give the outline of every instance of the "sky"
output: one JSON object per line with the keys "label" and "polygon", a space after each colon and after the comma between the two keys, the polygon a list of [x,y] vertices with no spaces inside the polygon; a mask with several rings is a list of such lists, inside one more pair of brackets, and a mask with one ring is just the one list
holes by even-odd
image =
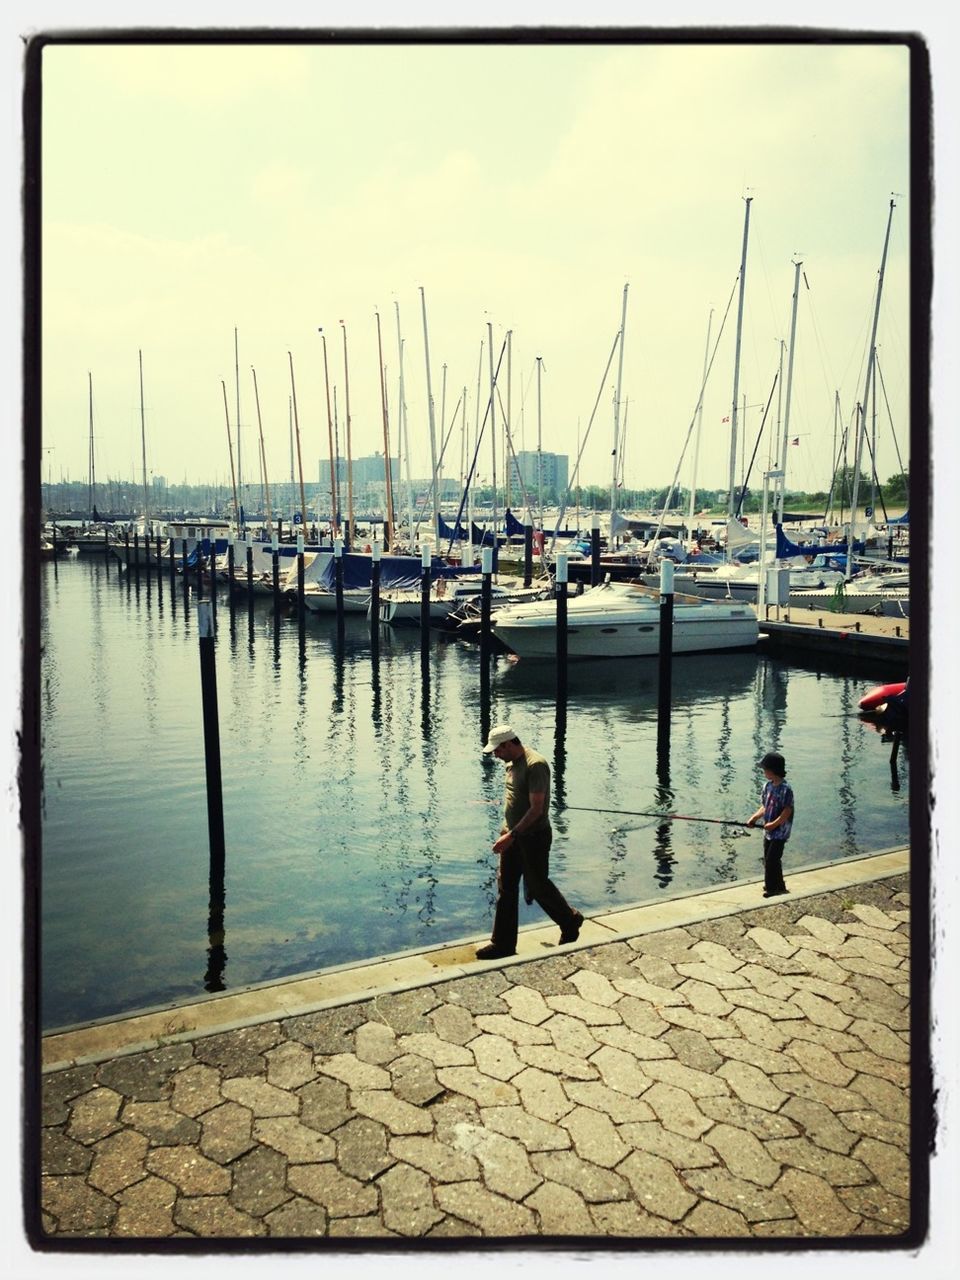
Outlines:
{"label": "sky", "polygon": [[[431,455],[422,297],[426,306],[436,441],[452,428],[443,472],[457,476],[489,401],[489,332],[496,362],[511,331],[509,388],[505,353],[497,383],[515,447],[583,455],[580,481],[610,487],[618,383],[626,488],[666,484],[674,477],[696,411],[710,329],[713,362],[706,386],[697,485],[727,487],[740,265],[746,198],[751,197],[738,404],[741,446],[750,454],[782,359],[753,482],[773,458],[775,424],[784,418],[795,260],[802,263],[789,423],[788,488],[827,489],[836,439],[862,399],[875,293],[891,194],[896,195],[877,341],[884,388],[877,405],[878,472],[883,480],[909,464],[909,66],[905,44],[824,44],[260,45],[124,45],[49,45],[42,56],[43,479],[88,479],[89,375],[92,380],[97,479],[141,477],[139,351],[142,355],[148,477],[228,484],[230,471],[222,380],[236,449],[236,363],[240,390],[240,463],[245,481],[259,481],[255,369],[269,480],[289,480],[292,381],[306,482],[329,451],[321,326],[344,454],[348,390],[353,456],[384,449],[376,318],[380,313],[392,453],[399,437],[399,314],[413,475],[429,475]],[[622,376],[617,352],[605,375],[628,285]],[[481,445],[476,473],[488,480],[493,466],[488,431]],[[692,438],[679,477],[693,481]]]}

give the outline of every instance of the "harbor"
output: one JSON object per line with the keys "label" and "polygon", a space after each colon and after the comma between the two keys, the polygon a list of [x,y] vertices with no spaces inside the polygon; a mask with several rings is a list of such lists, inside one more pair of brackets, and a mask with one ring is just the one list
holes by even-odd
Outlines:
{"label": "harbor", "polygon": [[33,1254],[276,1251],[362,1254],[527,1251],[582,1260],[619,1250],[846,1250],[926,1247],[939,1080],[922,969],[934,931],[929,630],[930,274],[926,54],[921,37],[666,38],[517,28],[498,36],[354,30],[206,39],[27,35],[24,59],[25,291],[25,324],[23,662],[19,776],[24,871],[22,1213],[17,1229]]}

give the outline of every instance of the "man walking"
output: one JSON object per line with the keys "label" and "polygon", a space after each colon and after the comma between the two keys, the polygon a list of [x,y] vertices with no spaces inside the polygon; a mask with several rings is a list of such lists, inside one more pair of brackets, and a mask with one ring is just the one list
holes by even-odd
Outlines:
{"label": "man walking", "polygon": [[528,897],[536,902],[560,926],[560,944],[577,941],[583,921],[582,913],[570,907],[548,876],[552,832],[548,815],[550,780],[550,767],[542,755],[524,746],[508,724],[491,728],[484,751],[505,763],[505,820],[499,837],[492,847],[499,858],[497,881],[498,893],[491,942],[476,951],[477,959],[495,959],[515,954],[518,929],[519,888],[521,877],[525,879]]}

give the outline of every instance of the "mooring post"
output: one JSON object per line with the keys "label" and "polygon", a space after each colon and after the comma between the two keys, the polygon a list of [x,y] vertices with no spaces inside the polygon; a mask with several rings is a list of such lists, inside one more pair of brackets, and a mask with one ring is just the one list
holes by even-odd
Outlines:
{"label": "mooring post", "polygon": [[563,552],[557,554],[555,568],[556,622],[557,702],[566,702],[567,690],[568,638],[567,629],[567,597],[568,565],[567,554]]}
{"label": "mooring post", "polygon": [[335,596],[335,603],[337,626],[338,630],[342,630],[344,625],[343,566],[344,540],[338,537],[334,543]]}
{"label": "mooring post", "polygon": [[298,532],[296,540],[297,564],[297,597],[298,619],[299,624],[302,629],[305,613],[305,567],[304,550],[305,544],[303,532]]}
{"label": "mooring post", "polygon": [[134,565],[136,578],[139,583],[140,569],[139,538],[139,531],[135,526],[134,531]]}
{"label": "mooring post", "polygon": [[481,617],[480,640],[481,680],[481,703],[489,703],[491,641],[492,587],[493,556],[491,548],[483,547],[481,553]]}
{"label": "mooring post", "polygon": [[158,526],[155,537],[155,550],[158,584],[158,588],[162,583],[163,567],[161,545],[161,537]]}
{"label": "mooring post", "polygon": [[592,516],[591,529],[591,587],[599,585],[601,579],[600,558],[600,521],[598,512],[594,512]]}
{"label": "mooring post", "polygon": [[173,536],[171,527],[168,523],[167,529],[168,541],[168,553],[170,581],[172,585],[175,584],[176,576],[175,542]]}
{"label": "mooring post", "polygon": [[430,611],[431,563],[432,558],[430,545],[422,545],[421,550],[421,602],[420,615],[421,637],[422,647],[426,644],[429,629]]}
{"label": "mooring post", "polygon": [[252,538],[248,535],[246,538],[246,571],[248,600],[251,611],[253,606],[253,545]]}
{"label": "mooring post", "polygon": [[215,865],[222,867],[225,856],[225,847],[216,676],[214,627],[209,601],[201,599],[197,602],[206,783],[209,843],[212,869]]}
{"label": "mooring post", "polygon": [[379,643],[380,602],[381,558],[382,551],[381,543],[375,538],[372,544],[370,621],[371,620],[371,643],[375,648]]}
{"label": "mooring post", "polygon": [[532,583],[532,562],[533,540],[533,528],[532,524],[526,524],[524,528],[524,587],[530,587]]}
{"label": "mooring post", "polygon": [[674,563],[668,557],[662,557],[660,567],[659,657],[658,676],[658,754],[669,750],[672,686],[672,639],[674,596]]}
{"label": "mooring post", "polygon": [[283,542],[282,531],[283,522],[282,518],[278,518],[277,523],[277,537],[279,542]]}
{"label": "mooring post", "polygon": [[272,536],[271,550],[272,560],[272,574],[273,600],[274,612],[277,613],[279,609],[279,539],[278,535],[275,531]]}
{"label": "mooring post", "polygon": [[204,560],[203,553],[202,538],[198,538],[195,546],[196,562],[196,587],[198,601],[203,595],[203,572]]}
{"label": "mooring post", "polygon": [[123,527],[124,549],[124,562],[125,566],[129,571],[130,561],[130,553],[129,540],[130,526],[127,522]]}
{"label": "mooring post", "polygon": [[183,537],[181,540],[181,568],[182,588],[185,602],[188,598],[189,584],[187,538]]}
{"label": "mooring post", "polygon": [[235,571],[235,535],[234,530],[230,527],[227,534],[227,555],[228,577],[228,599],[232,615],[234,608],[234,595],[235,583],[234,579]]}

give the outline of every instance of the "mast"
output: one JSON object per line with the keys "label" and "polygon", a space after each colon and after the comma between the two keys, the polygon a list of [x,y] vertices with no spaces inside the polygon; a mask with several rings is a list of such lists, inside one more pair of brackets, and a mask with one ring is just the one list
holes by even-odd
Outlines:
{"label": "mast", "polygon": [[752,197],[745,197],[745,213],[740,270],[739,295],[731,417],[731,433],[729,471],[728,517],[732,519],[737,504],[735,500],[736,476],[736,452],[738,423],[740,363],[747,254],[750,212]]}
{"label": "mast", "polygon": [[[512,441],[512,424],[511,401],[512,379],[512,330],[508,330],[507,337],[507,407],[506,412],[504,456],[505,464],[505,507],[509,510],[511,503],[511,489],[512,469],[509,452],[506,446],[506,440]],[[512,466],[516,465],[515,454]]]}
{"label": "mast", "polygon": [[272,511],[264,443],[261,414],[255,368],[251,366],[255,396],[259,435],[262,471],[264,484],[268,534],[272,539],[273,529]]}
{"label": "mast", "polygon": [[92,396],[92,374],[88,371],[89,432],[88,459],[88,508],[92,519],[95,506],[95,472],[94,449],[93,411]]}
{"label": "mast", "polygon": [[391,547],[393,543],[394,514],[391,459],[390,454],[386,383],[383,359],[381,329],[379,313],[377,310],[376,315],[378,346],[378,359],[380,375],[383,428],[386,508],[386,544]]}
{"label": "mast", "polygon": [[488,347],[490,390],[491,450],[491,511],[494,552],[497,547],[497,504],[496,481],[496,448],[495,377],[493,357],[493,346],[492,323],[488,321]]}
{"label": "mast", "polygon": [[142,479],[144,498],[144,526],[146,527],[149,512],[149,508],[146,473],[145,419],[144,406],[142,359],[142,351],[138,351],[140,400],[141,433],[142,455]]}
{"label": "mast", "polygon": [[429,431],[431,454],[431,463],[433,482],[433,540],[438,541],[439,519],[439,497],[437,481],[437,461],[434,406],[431,383],[427,321],[424,288],[420,287],[422,311],[428,404]]}
{"label": "mast", "polygon": [[[292,509],[295,503],[295,499],[294,495],[295,489],[294,452],[293,418],[292,403],[292,398],[288,396],[288,419],[289,441],[290,469],[290,504]],[[319,492],[319,482],[318,484],[318,494]]]}
{"label": "mast", "polygon": [[614,429],[613,470],[611,486],[610,505],[611,513],[610,546],[612,551],[614,544],[614,522],[613,517],[616,507],[616,487],[618,464],[618,453],[620,446],[620,411],[622,380],[625,328],[627,305],[628,284],[625,284],[623,292],[622,313],[620,332],[620,345],[618,361],[618,371],[614,411]]}
{"label": "mast", "polygon": [[403,362],[404,344],[401,334],[399,304],[395,299],[395,308],[397,335],[399,375],[399,408],[400,432],[406,475],[409,548],[411,554],[414,548],[414,511],[406,399],[405,394],[404,366]]}
{"label": "mast", "polygon": [[[437,476],[438,496],[438,513],[442,502],[443,485],[442,481],[443,471],[444,443],[446,439],[446,424],[445,413],[447,370],[447,364],[443,363],[442,369],[441,409],[440,422],[440,450],[438,458],[438,472]],[[439,545],[439,522],[437,528],[437,541]]]}
{"label": "mast", "polygon": [[776,492],[775,505],[777,513],[777,520],[782,524],[785,498],[785,481],[792,395],[792,386],[796,337],[799,285],[802,266],[802,261],[795,261],[795,278],[793,295],[790,339],[787,374],[783,431],[781,441],[780,476],[776,481]]}
{"label": "mast", "polygon": [[333,418],[331,412],[330,389],[326,340],[322,327],[317,330],[321,334],[323,349],[326,402],[328,424],[328,438],[330,461],[331,501],[332,505],[331,522],[331,527],[334,537],[340,533],[340,516],[338,479],[336,467],[336,457],[334,449],[334,431]]}
{"label": "mast", "polygon": [[341,319],[340,324],[342,329],[343,341],[345,384],[346,447],[347,454],[348,514],[348,529],[347,550],[351,548],[355,539],[352,457],[351,422],[349,390],[347,339],[345,324]]}
{"label": "mast", "polygon": [[862,405],[862,414],[858,422],[854,460],[853,488],[850,511],[850,527],[846,573],[847,578],[851,577],[852,561],[852,545],[855,538],[859,491],[859,482],[865,424],[864,417],[869,400],[870,391],[873,381],[876,356],[876,338],[887,255],[895,200],[891,197],[889,205],[888,219],[879,271],[876,298],[870,343],[870,352],[866,374]]}
{"label": "mast", "polygon": [[294,371],[292,353],[288,351],[289,364],[291,381],[291,394],[293,409],[300,491],[301,505],[301,521],[304,534],[306,530],[306,509],[301,447],[295,386]]}
{"label": "mast", "polygon": [[539,530],[543,531],[543,496],[542,473],[542,413],[541,380],[542,358],[539,354],[536,358],[537,380],[537,467],[538,489],[538,512]]}
{"label": "mast", "polygon": [[692,479],[691,484],[688,523],[692,534],[696,505],[696,488],[703,413],[707,375],[713,312],[715,308],[711,307],[708,318],[708,325],[699,404],[697,411],[697,426],[695,438]]}
{"label": "mast", "polygon": [[234,461],[232,443],[229,425],[229,419],[226,388],[225,381],[221,379],[223,396],[230,463],[232,488],[234,504],[234,517],[235,523],[239,524],[239,509],[237,493],[237,481],[234,469]]}
{"label": "mast", "polygon": [[[238,332],[235,326],[234,331],[235,355],[236,408],[237,436],[237,477],[240,496],[243,496],[243,484],[240,417],[240,393],[238,347]],[[238,515],[241,525],[245,525],[245,511],[242,518]]]}

